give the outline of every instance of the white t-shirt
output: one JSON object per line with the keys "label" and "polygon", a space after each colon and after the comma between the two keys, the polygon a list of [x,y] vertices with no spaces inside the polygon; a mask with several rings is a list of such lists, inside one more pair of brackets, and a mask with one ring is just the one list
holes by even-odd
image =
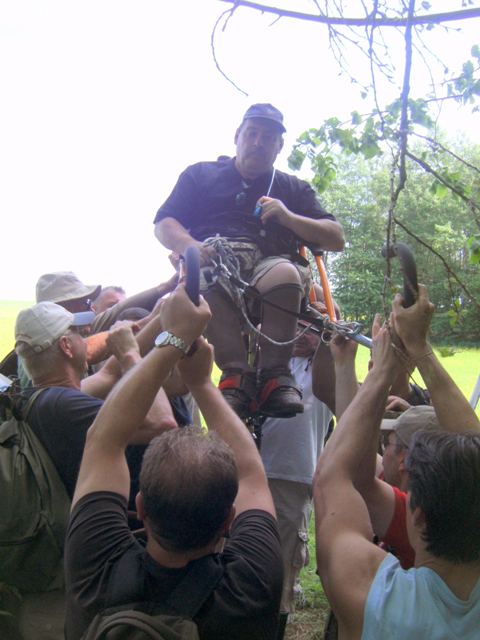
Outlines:
{"label": "white t-shirt", "polygon": [[461,600],[454,595],[437,573],[425,567],[403,570],[394,555],[388,554],[379,567],[367,597],[361,640],[452,640],[477,640],[480,636],[480,579],[472,591],[468,600]]}
{"label": "white t-shirt", "polygon": [[308,484],[312,483],[317,460],[323,448],[324,440],[332,414],[328,407],[314,396],[312,390],[312,368],[309,358],[294,357],[290,361],[290,367],[303,396],[304,412],[291,418],[268,418],[262,426],[261,455],[266,473],[268,478],[286,480]]}

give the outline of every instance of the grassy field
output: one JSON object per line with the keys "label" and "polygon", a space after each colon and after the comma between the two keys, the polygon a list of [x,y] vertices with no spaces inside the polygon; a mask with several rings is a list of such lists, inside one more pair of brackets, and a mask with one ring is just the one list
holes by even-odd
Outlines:
{"label": "grassy field", "polygon": [[[301,582],[305,598],[302,607],[298,609],[287,626],[286,640],[318,640],[323,637],[323,628],[327,617],[328,605],[315,572],[316,567],[313,522],[313,518],[310,528],[310,565],[301,573]],[[467,349],[449,350],[449,357],[441,357],[442,364],[466,396],[469,399],[480,371],[480,349]],[[21,309],[31,306],[32,302],[24,301],[0,301],[0,361],[14,346],[14,326],[16,316]],[[357,357],[357,374],[360,380],[365,377],[369,358],[369,350],[359,347]],[[419,376],[414,374],[414,380],[422,386],[422,382]],[[218,380],[219,374],[217,369],[213,375]],[[437,350],[437,354],[441,356],[441,350]]]}
{"label": "grassy field", "polygon": [[0,301],[0,360],[2,360],[5,355],[10,352],[14,345],[14,329],[16,317],[19,311],[32,305],[34,301]]}

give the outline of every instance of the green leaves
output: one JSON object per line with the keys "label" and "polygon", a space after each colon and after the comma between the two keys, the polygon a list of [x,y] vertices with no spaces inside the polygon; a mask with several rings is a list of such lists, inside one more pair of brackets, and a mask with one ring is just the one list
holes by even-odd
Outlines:
{"label": "green leaves", "polygon": [[480,264],[480,234],[478,233],[468,238],[468,239],[466,244],[469,252],[469,260],[471,264]]}

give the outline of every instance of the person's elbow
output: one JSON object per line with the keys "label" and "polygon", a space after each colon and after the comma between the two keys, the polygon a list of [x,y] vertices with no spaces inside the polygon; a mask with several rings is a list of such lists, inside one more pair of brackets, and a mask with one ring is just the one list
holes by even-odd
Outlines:
{"label": "person's elbow", "polygon": [[148,445],[150,441],[168,431],[175,428],[178,428],[178,424],[174,418],[170,416],[165,416],[155,420],[147,417],[129,442],[132,445]]}
{"label": "person's elbow", "polygon": [[154,228],[154,234],[158,241],[163,244],[164,240],[164,233],[165,221],[164,219],[155,223]]}
{"label": "person's elbow", "polygon": [[341,225],[337,222],[332,222],[332,231],[330,240],[328,250],[332,251],[339,252],[343,251],[345,246],[345,238],[343,229]]}
{"label": "person's elbow", "polygon": [[147,430],[148,429],[154,433],[153,437],[155,437],[166,431],[176,428],[178,428],[178,424],[173,416],[167,416],[163,416],[155,420],[149,420],[147,416],[144,426]]}

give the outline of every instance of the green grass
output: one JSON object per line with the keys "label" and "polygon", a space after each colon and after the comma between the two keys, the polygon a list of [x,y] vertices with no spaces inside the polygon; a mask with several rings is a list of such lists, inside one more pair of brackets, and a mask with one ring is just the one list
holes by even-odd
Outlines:
{"label": "green grass", "polygon": [[18,315],[19,311],[32,305],[34,301],[0,301],[0,361],[14,348],[14,329],[16,317]]}

